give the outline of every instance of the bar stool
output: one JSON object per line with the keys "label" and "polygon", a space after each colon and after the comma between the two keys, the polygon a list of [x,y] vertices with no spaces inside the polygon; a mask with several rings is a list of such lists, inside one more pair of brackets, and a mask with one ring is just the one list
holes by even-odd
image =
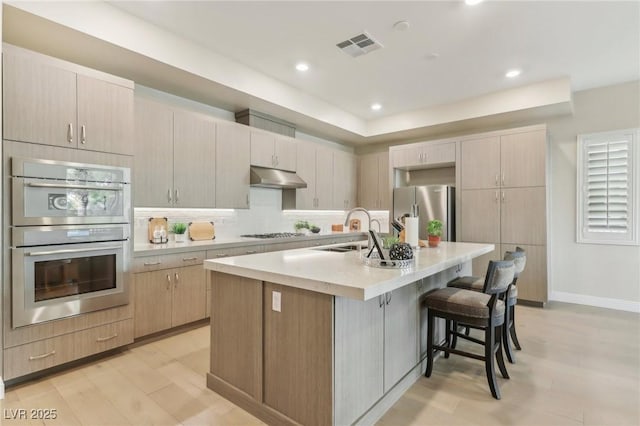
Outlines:
{"label": "bar stool", "polygon": [[[510,363],[515,363],[515,355],[512,350],[510,339],[518,351],[522,349],[518,341],[515,326],[515,306],[517,302],[518,291],[516,285],[517,279],[524,269],[526,265],[526,253],[524,249],[517,247],[515,252],[507,251],[504,255],[504,260],[510,260],[514,262],[515,269],[514,274],[514,279],[505,294],[500,296],[505,303],[505,324],[503,328],[503,347]],[[484,277],[468,276],[463,276],[450,281],[446,286],[481,292],[483,291]],[[453,334],[452,347],[456,348],[457,338],[458,334]],[[466,328],[465,336],[469,336],[470,328]]]}
{"label": "bar stool", "polygon": [[[502,376],[507,379],[509,378],[502,354],[502,328],[505,318],[505,305],[503,301],[498,299],[500,294],[504,294],[513,280],[515,267],[513,261],[490,261],[484,283],[483,292],[479,292],[451,287],[442,288],[427,294],[423,302],[428,310],[427,360],[426,377],[430,377],[433,367],[434,349],[443,351],[446,359],[452,353],[484,361],[487,379],[493,398],[500,399],[500,391],[496,380],[494,358],[495,357]],[[484,345],[484,356],[477,354],[456,349],[451,346],[451,335],[458,333],[457,329],[451,330],[451,323],[470,326],[484,330],[484,341],[477,339],[471,339]],[[446,320],[447,326],[446,346],[433,343],[434,335],[435,318],[442,318]]]}

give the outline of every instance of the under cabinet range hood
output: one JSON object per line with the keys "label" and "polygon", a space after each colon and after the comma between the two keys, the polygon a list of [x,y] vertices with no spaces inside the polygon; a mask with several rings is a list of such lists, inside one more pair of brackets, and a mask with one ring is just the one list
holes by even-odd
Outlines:
{"label": "under cabinet range hood", "polygon": [[302,180],[298,175],[293,172],[276,169],[254,166],[250,166],[250,185],[256,187],[260,187],[280,189],[288,189],[307,188],[307,183]]}

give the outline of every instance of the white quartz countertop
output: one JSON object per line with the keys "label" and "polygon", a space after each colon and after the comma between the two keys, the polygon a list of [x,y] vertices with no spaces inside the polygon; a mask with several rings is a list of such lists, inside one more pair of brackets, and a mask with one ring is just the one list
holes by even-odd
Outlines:
{"label": "white quartz countertop", "polygon": [[438,248],[424,248],[414,251],[416,265],[406,269],[391,269],[371,267],[363,264],[358,250],[344,253],[324,251],[313,248],[264,253],[219,259],[204,260],[204,269],[265,281],[318,292],[360,300],[368,300],[477,257],[495,250],[493,244],[442,242]]}

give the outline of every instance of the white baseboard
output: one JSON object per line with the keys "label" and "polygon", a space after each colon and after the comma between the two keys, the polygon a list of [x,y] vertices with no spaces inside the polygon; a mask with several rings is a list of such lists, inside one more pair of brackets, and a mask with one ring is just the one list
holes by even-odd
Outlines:
{"label": "white baseboard", "polygon": [[4,382],[3,381],[1,375],[0,378],[0,400],[3,400],[5,396]]}
{"label": "white baseboard", "polygon": [[631,312],[640,313],[640,302],[631,301],[619,299],[607,298],[563,292],[551,292],[549,296],[549,300],[570,303],[586,305]]}

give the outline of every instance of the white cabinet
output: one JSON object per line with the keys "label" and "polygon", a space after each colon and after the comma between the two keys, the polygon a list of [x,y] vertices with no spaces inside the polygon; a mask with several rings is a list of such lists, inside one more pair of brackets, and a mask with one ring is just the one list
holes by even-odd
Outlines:
{"label": "white cabinet", "polygon": [[429,142],[420,142],[397,147],[391,150],[392,167],[398,169],[403,169],[408,170],[413,169],[435,167],[443,167],[455,164],[456,158],[456,142],[439,143]]}
{"label": "white cabinet", "polygon": [[334,151],[333,156],[333,209],[350,209],[356,206],[357,190],[357,166],[356,157],[351,153],[339,151]]}
{"label": "white cabinet", "polygon": [[212,184],[216,177],[216,123],[213,119],[200,114],[174,109],[154,101],[138,98],[136,102],[136,137],[134,165],[134,205],[141,207],[156,207],[211,208],[216,207],[216,186]]}
{"label": "white cabinet", "polygon": [[292,171],[296,171],[296,140],[292,138],[254,129],[251,129],[250,135],[251,151],[251,165],[270,168]]}
{"label": "white cabinet", "polygon": [[3,54],[3,139],[130,155],[133,153],[133,82],[88,69],[33,52],[6,45]]}
{"label": "white cabinet", "polygon": [[316,209],[323,210],[331,209],[333,204],[333,152],[329,148],[305,141],[298,144],[297,151],[297,173],[307,184],[307,188],[299,189],[296,190],[296,208],[308,210]]}
{"label": "white cabinet", "polygon": [[245,209],[249,208],[250,164],[250,138],[249,127],[244,125],[231,122],[218,122],[216,128],[216,161],[215,184],[216,208],[236,208]]}
{"label": "white cabinet", "polygon": [[359,160],[358,173],[358,206],[369,209],[388,209],[390,206],[390,192],[391,190],[389,182],[389,156],[388,152],[383,152],[379,153],[367,154],[361,156]]}

